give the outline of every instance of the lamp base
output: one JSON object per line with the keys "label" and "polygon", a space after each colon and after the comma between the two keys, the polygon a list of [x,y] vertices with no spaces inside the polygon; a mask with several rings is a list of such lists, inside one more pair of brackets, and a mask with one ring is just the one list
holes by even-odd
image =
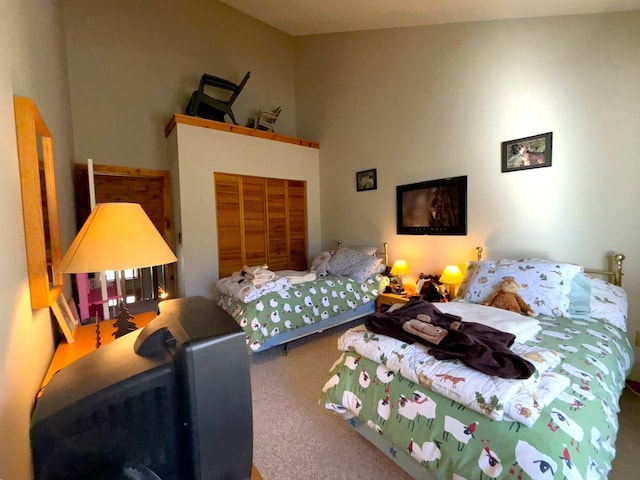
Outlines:
{"label": "lamp base", "polygon": [[119,338],[124,335],[131,332],[137,329],[136,325],[131,319],[135,318],[130,314],[124,302],[121,299],[118,305],[118,312],[117,319],[114,323],[114,327],[116,327],[116,331],[112,334],[115,338]]}
{"label": "lamp base", "polygon": [[96,328],[96,349],[100,348],[101,344],[101,340],[100,323],[100,317],[96,314],[95,320]]}

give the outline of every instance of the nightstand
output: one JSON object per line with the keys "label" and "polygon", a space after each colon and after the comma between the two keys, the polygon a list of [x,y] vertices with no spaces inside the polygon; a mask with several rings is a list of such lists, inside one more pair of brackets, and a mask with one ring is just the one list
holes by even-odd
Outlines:
{"label": "nightstand", "polygon": [[403,304],[407,303],[410,300],[409,295],[402,295],[390,293],[383,293],[377,297],[376,302],[376,312],[383,312],[393,305],[398,303]]}
{"label": "nightstand", "polygon": [[[48,370],[42,383],[42,387],[46,386],[53,374],[78,359],[96,350],[96,328],[95,324],[88,324],[77,327],[74,333],[75,343],[60,343],[56,349]],[[101,342],[103,346],[115,340],[112,334],[115,330],[114,325],[115,320],[106,320],[100,322]],[[133,320],[139,329],[144,327],[157,316],[155,312],[148,312],[135,315]]]}

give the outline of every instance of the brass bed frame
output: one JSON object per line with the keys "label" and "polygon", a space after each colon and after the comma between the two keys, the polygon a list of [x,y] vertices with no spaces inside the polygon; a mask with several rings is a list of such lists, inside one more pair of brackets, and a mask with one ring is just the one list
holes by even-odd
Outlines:
{"label": "brass bed frame", "polygon": [[[620,286],[622,285],[623,269],[623,263],[626,258],[624,254],[617,252],[613,252],[608,255],[611,266],[611,270],[591,269],[585,269],[584,272],[593,275],[601,275],[609,278],[614,285]],[[477,245],[476,250],[478,262],[482,259],[483,247]]]}

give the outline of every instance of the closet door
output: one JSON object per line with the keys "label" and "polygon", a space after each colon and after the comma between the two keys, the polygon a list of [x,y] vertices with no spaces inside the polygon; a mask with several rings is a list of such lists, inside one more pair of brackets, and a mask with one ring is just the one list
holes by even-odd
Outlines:
{"label": "closet door", "polygon": [[265,200],[265,193],[266,191],[264,178],[243,176],[242,178],[242,194],[243,214],[242,223],[244,235],[243,253],[244,265],[255,266],[268,263],[267,256],[267,224]]}
{"label": "closet door", "polygon": [[307,269],[306,214],[306,182],[300,181],[225,174],[216,172],[214,176],[217,219],[219,273],[220,277],[224,277],[242,269],[243,265],[254,266],[265,264],[273,271],[286,269],[303,270]]}
{"label": "closet door", "polygon": [[280,270],[289,269],[289,250],[287,216],[287,181],[280,179],[272,179],[266,179],[266,189],[268,232],[268,261],[269,269],[273,271]]}
{"label": "closet door", "polygon": [[287,180],[288,225],[289,235],[290,269],[297,270],[307,270],[307,243],[306,234],[307,230],[306,215],[306,183],[302,181]]}
{"label": "closet door", "polygon": [[215,173],[214,176],[217,223],[219,273],[220,277],[228,276],[241,268],[244,260],[242,249],[243,240],[242,223],[242,205],[240,201],[242,190],[241,176]]}

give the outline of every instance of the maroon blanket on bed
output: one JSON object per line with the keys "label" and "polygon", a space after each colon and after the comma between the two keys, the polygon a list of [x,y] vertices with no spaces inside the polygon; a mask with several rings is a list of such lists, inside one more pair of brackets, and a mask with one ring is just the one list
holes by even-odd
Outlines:
{"label": "maroon blanket on bed", "polygon": [[[427,352],[439,360],[457,359],[467,366],[487,374],[510,379],[527,379],[534,373],[535,367],[528,361],[512,352],[509,348],[515,340],[515,335],[482,324],[471,322],[460,322],[460,317],[439,311],[434,304],[421,300],[412,300],[391,313],[374,313],[365,318],[365,326],[372,332],[393,337],[410,344],[418,342],[430,347]],[[431,324],[447,329],[448,333],[437,345],[405,331],[402,326],[407,321],[417,318],[419,314],[429,315]],[[457,330],[449,328],[454,321],[462,323]]]}

